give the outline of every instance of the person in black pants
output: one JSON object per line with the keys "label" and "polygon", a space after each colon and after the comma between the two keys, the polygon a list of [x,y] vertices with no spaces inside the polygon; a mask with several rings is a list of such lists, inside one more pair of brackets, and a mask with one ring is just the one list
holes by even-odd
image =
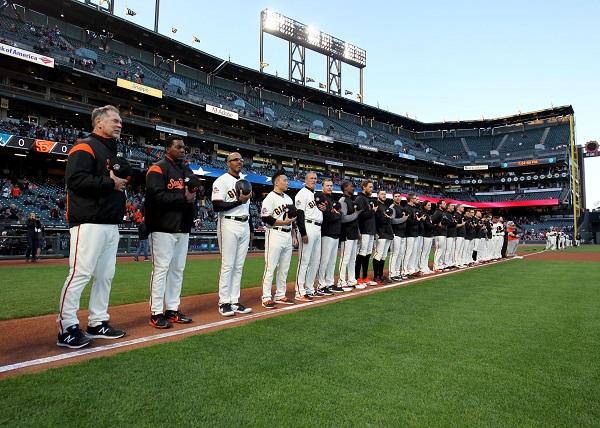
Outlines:
{"label": "person in black pants", "polygon": [[142,218],[142,221],[138,225],[138,245],[136,253],[134,257],[134,261],[139,261],[139,256],[143,251],[144,257],[144,261],[149,261],[148,254],[148,238],[149,234],[145,222],[145,218]]}
{"label": "person in black pants", "polygon": [[26,262],[37,262],[38,258],[38,249],[41,248],[42,229],[42,225],[39,219],[33,211],[29,216],[26,223],[27,231],[27,241],[26,258]]}

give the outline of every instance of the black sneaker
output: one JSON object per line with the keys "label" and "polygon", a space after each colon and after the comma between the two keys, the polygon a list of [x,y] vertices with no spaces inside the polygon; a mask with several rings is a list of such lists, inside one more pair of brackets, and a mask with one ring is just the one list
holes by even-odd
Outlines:
{"label": "black sneaker", "polygon": [[165,312],[165,316],[168,322],[172,323],[176,323],[187,324],[193,322],[192,318],[189,317],[179,311],[168,310],[166,311]]}
{"label": "black sneaker", "polygon": [[307,293],[307,295],[309,295],[314,298],[315,297],[324,297],[325,295],[322,291],[322,290],[317,289],[312,293]]}
{"label": "black sneaker", "polygon": [[158,329],[166,329],[171,327],[172,326],[168,321],[164,314],[160,313],[162,314],[159,314],[151,315],[149,323],[152,326]]}
{"label": "black sneaker", "polygon": [[381,276],[383,277],[380,277],[381,281],[385,284],[390,284],[394,282],[394,281],[389,278],[385,276]]}
{"label": "black sneaker", "polygon": [[58,333],[58,338],[57,345],[63,347],[78,349],[86,346],[92,342],[93,340],[85,335],[85,333],[80,329],[78,323],[66,329],[62,334]]}
{"label": "black sneaker", "polygon": [[235,304],[231,304],[231,306],[234,312],[237,313],[243,314],[247,314],[252,312],[252,309],[245,306],[239,303],[233,303]]}
{"label": "black sneaker", "polygon": [[228,303],[224,304],[219,305],[219,313],[224,316],[228,317],[229,316],[233,316],[235,313],[233,309],[232,310],[232,305]]}
{"label": "black sneaker", "polygon": [[86,330],[86,335],[92,338],[113,339],[117,339],[122,337],[126,335],[125,331],[120,330],[116,329],[109,325],[108,321],[103,321],[100,325],[93,327],[88,326]]}
{"label": "black sneaker", "polygon": [[330,289],[329,287],[324,287],[318,290],[325,296],[332,296],[334,294]]}
{"label": "black sneaker", "polygon": [[342,293],[344,292],[343,288],[335,285],[330,287],[329,286],[329,290],[334,293]]}

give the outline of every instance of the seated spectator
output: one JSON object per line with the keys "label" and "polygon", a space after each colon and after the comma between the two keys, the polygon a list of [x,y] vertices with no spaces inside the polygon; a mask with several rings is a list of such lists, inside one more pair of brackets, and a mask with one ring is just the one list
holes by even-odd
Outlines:
{"label": "seated spectator", "polygon": [[11,196],[14,198],[19,198],[21,195],[21,190],[19,186],[18,185],[14,185],[11,191]]}

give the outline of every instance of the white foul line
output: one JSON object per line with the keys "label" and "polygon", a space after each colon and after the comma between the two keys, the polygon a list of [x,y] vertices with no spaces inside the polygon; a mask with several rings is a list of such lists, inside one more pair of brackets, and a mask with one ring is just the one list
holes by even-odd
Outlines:
{"label": "white foul line", "polygon": [[[298,305],[292,305],[281,308],[234,318],[224,320],[153,335],[129,340],[121,341],[106,345],[74,351],[63,354],[52,356],[1,366],[0,367],[0,373],[4,373],[34,366],[46,364],[121,348],[177,336],[201,331],[216,327],[243,322],[247,320],[261,318],[275,314],[307,307],[317,304],[339,300],[357,295],[368,294],[380,290],[392,288],[426,280],[462,272],[471,269],[475,269],[499,263],[501,261],[498,261],[486,264],[474,266],[454,271],[440,273],[433,276],[427,276],[403,281],[367,289],[363,290],[358,293],[346,293],[335,296],[309,302]],[[545,252],[546,250],[535,252],[522,256],[524,257]],[[503,261],[515,260],[517,258],[512,258]]]}

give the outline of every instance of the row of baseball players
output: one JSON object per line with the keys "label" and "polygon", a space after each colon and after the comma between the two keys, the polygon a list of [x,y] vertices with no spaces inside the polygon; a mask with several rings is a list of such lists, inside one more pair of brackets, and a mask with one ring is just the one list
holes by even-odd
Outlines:
{"label": "row of baseball players", "polygon": [[[296,278],[296,301],[310,301],[315,297],[386,282],[383,269],[388,251],[392,249],[390,276],[394,281],[419,272],[428,273],[427,259],[433,239],[436,244],[435,271],[500,257],[502,226],[501,222],[483,225],[480,213],[443,203],[433,206],[428,202],[420,205],[417,197],[411,194],[404,205],[399,194],[394,194],[394,204],[388,208],[383,191],[374,204],[370,201],[372,183],[366,180],[356,198],[352,183],[343,183],[343,196],[337,204],[331,198],[333,183],[325,180],[323,194],[315,195],[316,173],[307,173],[305,180],[306,186],[298,192],[293,203],[287,194],[287,176],[278,172],[273,178],[273,190],[263,201],[261,216],[267,226],[262,301],[266,308],[279,304],[295,304],[284,292],[294,240],[299,239],[300,260]],[[126,179],[117,175],[117,144],[122,124],[118,109],[112,106],[103,106],[92,111],[92,132],[88,138],[79,141],[69,153],[65,175],[68,195],[68,217],[71,243],[68,274],[61,293],[58,320],[58,346],[81,348],[96,339],[119,339],[127,333],[109,324],[108,303],[115,269],[119,235],[118,227],[124,215]],[[146,176],[145,216],[152,256],[152,272],[150,278],[150,326],[167,329],[173,323],[191,323],[192,319],[180,311],[180,296],[190,233],[194,217],[197,180],[184,161],[185,145],[181,137],[174,136],[166,139],[165,158],[150,167]],[[242,273],[249,245],[251,226],[249,207],[250,192],[240,184],[243,158],[234,151],[227,156],[228,172],[214,181],[212,193],[213,206],[218,215],[218,237],[221,256],[218,311],[224,316],[250,313],[251,309],[239,302]],[[92,278],[87,329],[80,329],[77,314],[81,293]],[[335,285],[333,275],[338,247],[341,246],[340,279]],[[368,278],[369,257],[373,254],[373,279]],[[272,295],[272,280],[276,270],[276,293]],[[477,259],[470,256],[477,247]]]}
{"label": "row of baseball players", "polygon": [[[507,256],[515,256],[519,238],[514,223],[509,222],[506,234],[502,217],[493,217],[480,211],[443,201],[434,204],[428,201],[420,202],[418,196],[410,193],[406,199],[394,191],[392,204],[388,203],[385,191],[378,191],[376,201],[371,200],[373,183],[366,179],[357,195],[351,182],[342,183],[342,197],[336,202],[333,197],[333,181],[324,179],[321,193],[315,193],[317,175],[310,171],[305,178],[305,186],[296,194],[294,203],[287,194],[288,181],[284,172],[277,172],[272,178],[273,189],[262,202],[261,218],[266,227],[262,306],[273,309],[278,304],[294,304],[286,295],[286,283],[293,247],[299,244],[299,259],[295,283],[295,302],[307,302],[315,298],[397,281],[410,277],[500,259],[506,235],[508,243]],[[435,244],[433,271],[429,268],[429,256]],[[389,277],[384,276],[384,266],[389,253]],[[335,283],[334,270],[339,258],[339,278]],[[272,294],[272,281],[277,270],[275,294]],[[369,277],[369,260],[372,256],[373,276]]]}

